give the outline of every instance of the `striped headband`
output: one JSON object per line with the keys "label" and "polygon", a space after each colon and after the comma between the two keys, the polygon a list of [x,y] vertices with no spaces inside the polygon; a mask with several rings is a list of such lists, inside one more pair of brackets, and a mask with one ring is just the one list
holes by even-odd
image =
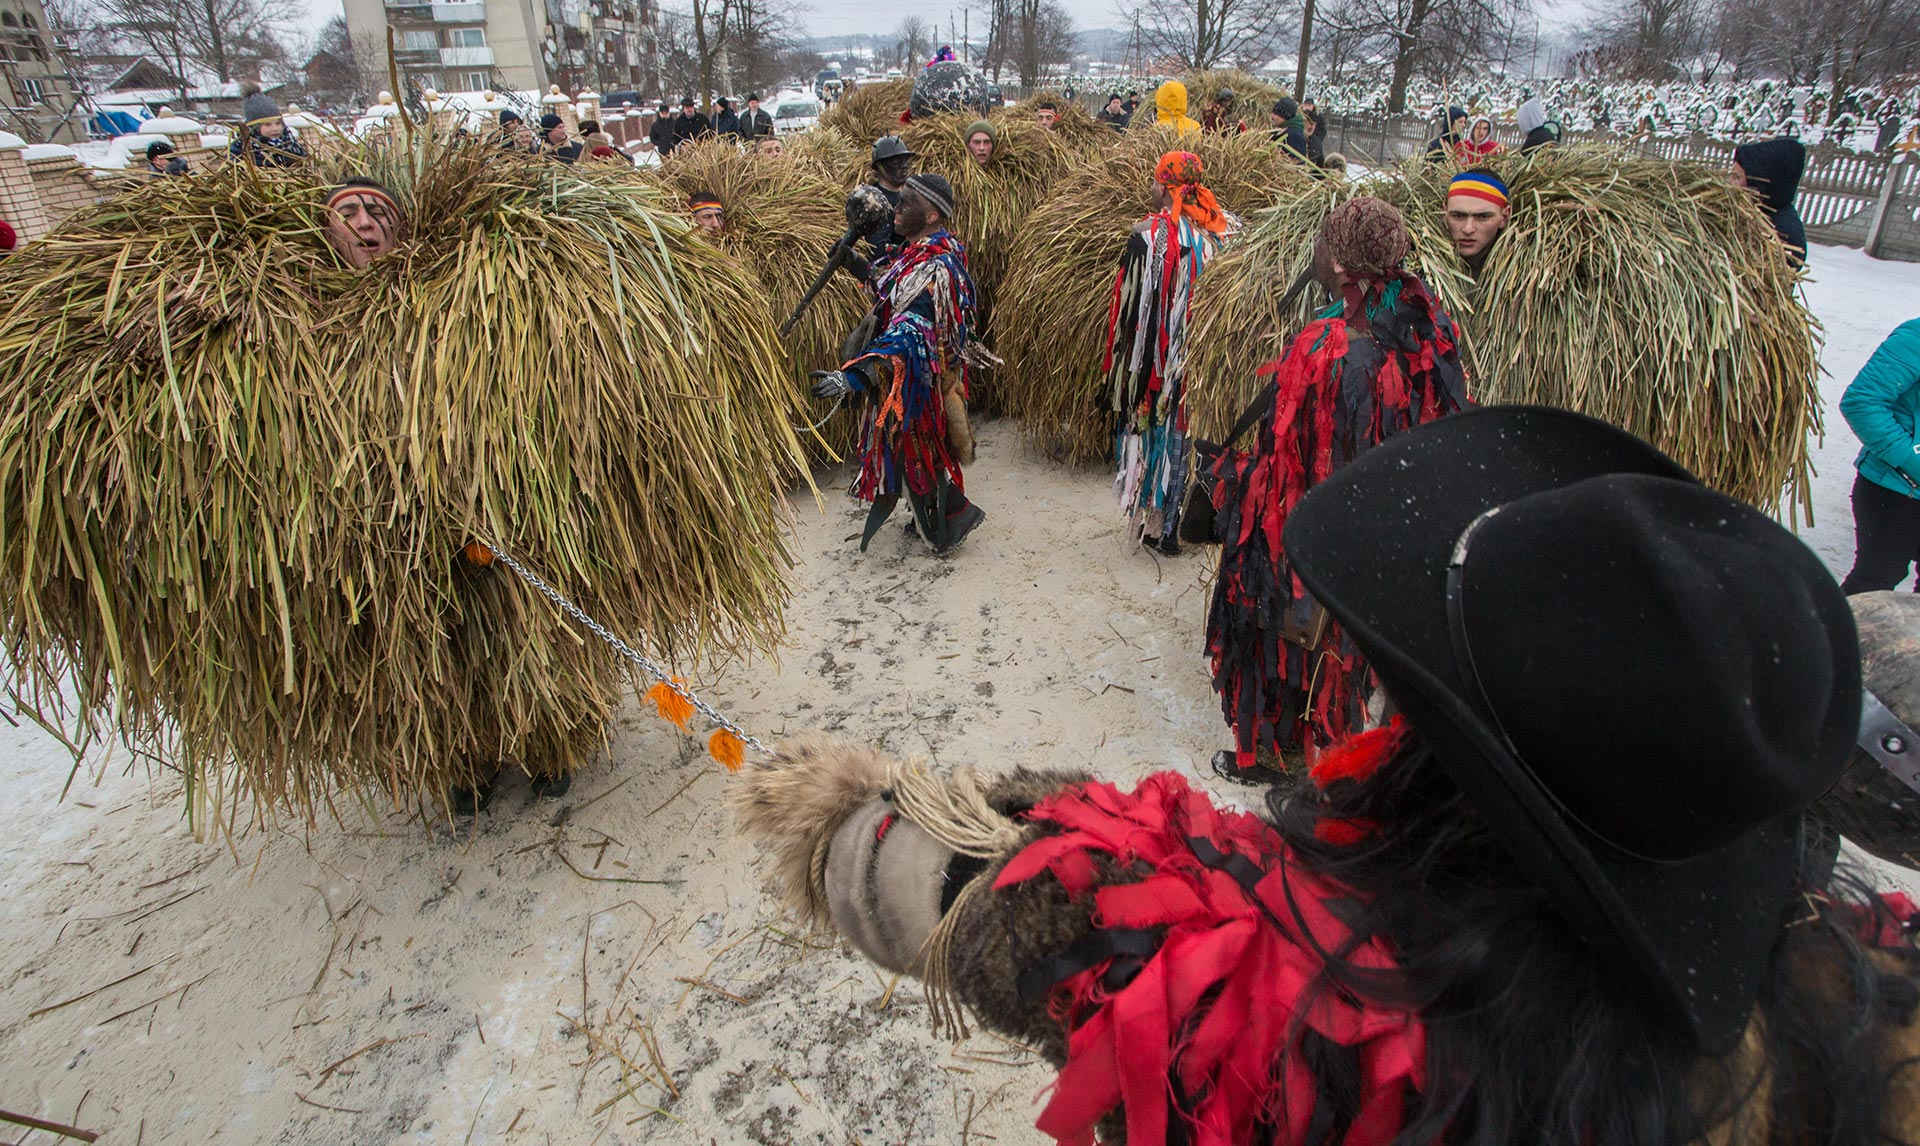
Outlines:
{"label": "striped headband", "polygon": [[334,208],[344,199],[356,196],[367,196],[383,201],[397,220],[402,213],[398,204],[391,195],[383,188],[366,184],[348,184],[337,188],[331,192],[325,202],[326,208]]}
{"label": "striped headband", "polygon": [[1450,181],[1448,196],[1461,195],[1478,198],[1502,206],[1509,205],[1508,190],[1504,183],[1493,174],[1478,172],[1467,172],[1456,176]]}
{"label": "striped headband", "polygon": [[689,203],[689,213],[697,213],[706,209],[725,210],[723,205],[719,200],[702,198]]}

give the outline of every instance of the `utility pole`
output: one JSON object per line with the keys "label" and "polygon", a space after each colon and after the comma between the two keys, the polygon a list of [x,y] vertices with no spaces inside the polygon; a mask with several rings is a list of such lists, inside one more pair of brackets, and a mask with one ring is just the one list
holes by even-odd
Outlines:
{"label": "utility pole", "polygon": [[1302,27],[1298,52],[1295,89],[1292,97],[1297,101],[1304,101],[1307,94],[1307,77],[1312,28],[1315,12],[1316,0],[1304,0],[1304,8],[1302,18]]}

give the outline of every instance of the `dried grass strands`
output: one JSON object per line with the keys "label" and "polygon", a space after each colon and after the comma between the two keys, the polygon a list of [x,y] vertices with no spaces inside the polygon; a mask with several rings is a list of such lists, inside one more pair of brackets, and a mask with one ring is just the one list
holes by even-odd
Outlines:
{"label": "dried grass strands", "polygon": [[0,615],[23,701],[47,722],[73,725],[77,746],[114,735],[182,770],[196,830],[231,830],[241,811],[389,800],[438,804],[446,787],[503,758],[565,771],[596,749],[622,681],[612,654],[499,569],[469,565],[460,550],[481,531],[525,558],[621,634],[678,656],[769,647],[780,634],[786,556],[777,487],[802,464],[791,426],[802,414],[767,324],[738,321],[760,303],[757,286],[724,252],[689,238],[683,213],[625,179],[472,147],[427,157],[416,180],[393,188],[412,210],[412,240],[364,273],[347,272],[320,238],[322,186],[312,175],[242,167],[143,186],[85,213],[0,266]]}
{"label": "dried grass strands", "polygon": [[1132,225],[1152,209],[1153,169],[1160,155],[1175,148],[1195,151],[1204,161],[1207,182],[1225,208],[1242,216],[1308,179],[1298,167],[1281,160],[1264,135],[1184,135],[1156,126],[1131,129],[1111,150],[1071,168],[1058,179],[1053,195],[1030,216],[1011,246],[1009,272],[998,293],[997,351],[1007,362],[1000,370],[1008,412],[1020,420],[1024,433],[1042,447],[1075,462],[1105,457],[1111,448],[1102,363],[1113,283]]}
{"label": "dried grass strands", "polygon": [[[1273,103],[1290,92],[1238,69],[1208,69],[1179,77],[1188,93],[1188,115],[1197,121],[1214,95],[1224,89],[1231,89],[1236,95],[1228,116],[1230,124],[1245,122],[1249,132],[1264,136],[1269,128]],[[1140,108],[1135,111],[1135,125],[1155,123],[1156,109],[1151,93],[1147,93]]]}
{"label": "dried grass strands", "polygon": [[912,78],[861,82],[821,115],[818,122],[820,127],[839,129],[858,147],[869,148],[875,139],[886,134],[897,134],[901,128],[900,118],[908,109],[912,91]]}
{"label": "dried grass strands", "polygon": [[[719,196],[724,206],[725,228],[716,241],[763,285],[763,301],[738,321],[766,323],[777,329],[812,283],[829,252],[845,230],[844,190],[811,165],[791,158],[751,155],[726,141],[706,140],[680,146],[658,172],[683,204],[687,195],[704,189]],[[808,371],[839,367],[844,339],[868,311],[868,298],[850,275],[836,274],[783,343],[790,381],[797,394],[805,395]],[[848,458],[854,447],[859,423],[849,412],[828,417],[833,404],[807,398],[812,403],[804,422],[808,427],[822,422],[816,434],[803,435],[811,461],[818,463]]]}
{"label": "dried grass strands", "polygon": [[846,190],[866,178],[872,142],[858,143],[840,128],[817,124],[813,129],[782,137],[784,153],[800,164],[811,167],[822,177]]}
{"label": "dried grass strands", "polygon": [[1728,185],[1723,171],[1592,148],[1566,148],[1495,161],[1511,192],[1515,216],[1476,280],[1454,255],[1441,216],[1450,169],[1415,163],[1385,179],[1317,188],[1278,203],[1207,271],[1193,305],[1194,414],[1198,433],[1218,433],[1258,388],[1254,374],[1305,321],[1306,302],[1294,315],[1272,315],[1273,302],[1309,256],[1311,242],[1329,206],[1354,193],[1378,194],[1400,206],[1416,236],[1416,269],[1454,313],[1469,346],[1473,394],[1478,401],[1538,403],[1576,410],[1628,429],[1670,454],[1715,488],[1767,509],[1784,502],[1811,512],[1806,440],[1822,426],[1817,381],[1820,329],[1801,299],[1777,238],[1754,202]]}
{"label": "dried grass strands", "polygon": [[1049,134],[1062,146],[1072,152],[1084,155],[1113,145],[1118,135],[1110,126],[1101,123],[1078,101],[1068,99],[1060,92],[1050,89],[1043,89],[1007,108],[1004,112],[996,111],[994,118],[997,122],[1004,116],[1008,121],[1032,125],[1038,129],[1037,115],[1039,103],[1051,100],[1055,104],[1056,120]]}

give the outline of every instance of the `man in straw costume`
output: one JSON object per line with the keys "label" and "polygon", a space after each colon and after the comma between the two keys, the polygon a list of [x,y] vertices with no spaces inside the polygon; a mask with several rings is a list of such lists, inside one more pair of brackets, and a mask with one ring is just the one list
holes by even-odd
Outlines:
{"label": "man in straw costume", "polygon": [[1263,369],[1273,380],[1254,402],[1263,407],[1246,452],[1227,451],[1215,463],[1214,501],[1223,548],[1208,618],[1206,646],[1225,717],[1236,734],[1236,748],[1215,755],[1214,771],[1240,783],[1271,783],[1281,778],[1271,762],[1291,756],[1311,764],[1319,748],[1366,726],[1374,688],[1355,644],[1308,595],[1289,560],[1280,534],[1300,497],[1350,461],[1395,434],[1466,407],[1468,398],[1453,321],[1417,276],[1404,269],[1412,241],[1401,213],[1383,200],[1362,196],[1340,205],[1326,218],[1316,249],[1316,272],[1337,302],[1293,339],[1280,358]]}
{"label": "man in straw costume", "polygon": [[404,226],[404,215],[392,193],[376,181],[363,177],[350,177],[327,195],[327,238],[336,251],[355,269],[363,269],[376,259],[392,252],[399,242]]}
{"label": "man in straw costume", "polygon": [[919,173],[906,179],[892,227],[908,241],[903,250],[875,265],[873,318],[878,335],[861,353],[837,371],[815,373],[814,396],[831,400],[857,396],[863,399],[859,470],[851,492],[872,505],[860,542],[863,552],[904,493],[913,515],[912,526],[936,553],[948,552],[985,518],[984,512],[965,497],[962,466],[972,461],[973,444],[965,406],[970,365],[985,359],[982,350],[968,340],[974,320],[974,290],[963,245],[946,228],[955,211],[951,186],[943,176]]}
{"label": "man in straw costume", "polygon": [[1454,176],[1449,184],[1445,206],[1446,225],[1455,250],[1470,271],[1477,275],[1484,266],[1498,237],[1511,220],[1508,186],[1496,174],[1484,169],[1473,169]]}
{"label": "man in straw costume", "polygon": [[747,771],[734,797],[743,830],[770,845],[788,899],[886,969],[924,978],[937,1024],[964,1032],[966,1016],[1037,1049],[1060,1070],[1036,1125],[1050,1142],[1142,1146],[1388,1146],[1393,1143],[1772,1146],[1815,1139],[1832,1146],[1920,1141],[1913,1062],[1920,1053],[1920,952],[1857,874],[1811,882],[1801,862],[1805,813],[1847,768],[1861,722],[1861,670],[1849,606],[1815,554],[1764,513],[1701,485],[1673,461],[1622,430],[1564,411],[1511,407],[1474,410],[1404,434],[1361,457],[1300,500],[1284,531],[1300,579],[1360,642],[1404,715],[1322,757],[1308,784],[1268,793],[1263,817],[1219,807],[1178,773],[1153,773],[1130,790],[1072,770],[933,771],[814,733]]}
{"label": "man in straw costume", "polygon": [[1177,554],[1179,514],[1187,482],[1186,338],[1188,305],[1201,272],[1237,225],[1205,184],[1202,160],[1188,151],[1163,154],[1154,169],[1155,210],[1135,225],[1113,287],[1103,368],[1109,377],[1111,409],[1116,419],[1116,490],[1131,531],[1142,544],[1170,555]]}

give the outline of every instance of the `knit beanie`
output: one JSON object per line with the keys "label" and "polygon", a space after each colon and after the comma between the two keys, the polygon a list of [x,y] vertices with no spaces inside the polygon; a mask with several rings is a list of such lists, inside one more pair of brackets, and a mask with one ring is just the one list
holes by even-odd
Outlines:
{"label": "knit beanie", "polygon": [[549,113],[543,115],[540,120],[541,131],[546,132],[562,126],[564,122],[557,114]]}
{"label": "knit beanie", "polygon": [[1397,209],[1385,201],[1371,196],[1361,196],[1350,200],[1332,211],[1323,225],[1322,234],[1328,244],[1329,254],[1355,279],[1380,280],[1399,267],[1411,249],[1411,239],[1403,217]]}
{"label": "knit beanie", "polygon": [[967,125],[962,135],[963,142],[968,142],[975,134],[984,132],[997,144],[999,140],[997,129],[988,121],[984,119],[978,119]]}
{"label": "knit beanie", "polygon": [[1273,106],[1272,112],[1284,120],[1290,120],[1299,112],[1298,103],[1289,97],[1280,97]]}
{"label": "knit beanie", "polygon": [[522,117],[516,112],[510,109],[504,109],[499,112],[498,123],[503,128],[522,122]]}
{"label": "knit beanie", "polygon": [[250,127],[280,117],[282,113],[276,102],[262,92],[255,89],[244,97],[242,111],[244,123]]}

